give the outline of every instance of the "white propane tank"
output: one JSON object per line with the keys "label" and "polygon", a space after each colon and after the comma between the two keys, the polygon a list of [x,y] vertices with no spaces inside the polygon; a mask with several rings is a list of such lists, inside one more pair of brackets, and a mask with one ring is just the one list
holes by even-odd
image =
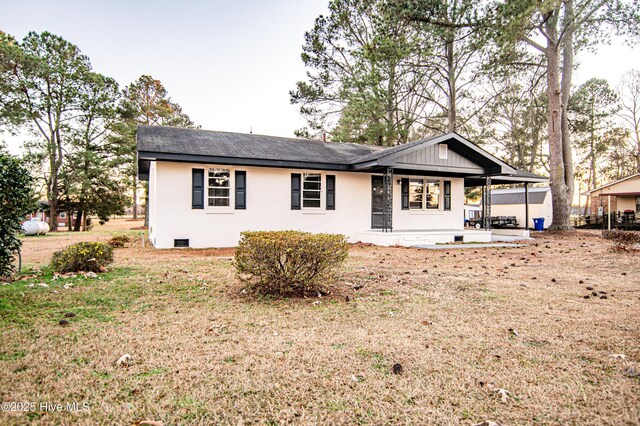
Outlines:
{"label": "white propane tank", "polygon": [[37,219],[32,219],[21,224],[25,235],[29,236],[36,235],[44,235],[48,233],[50,229],[48,223],[41,221]]}

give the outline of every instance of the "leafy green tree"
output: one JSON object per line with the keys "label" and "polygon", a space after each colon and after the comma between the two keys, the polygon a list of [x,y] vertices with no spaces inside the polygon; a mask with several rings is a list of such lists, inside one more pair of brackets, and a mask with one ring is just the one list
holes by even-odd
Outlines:
{"label": "leafy green tree", "polygon": [[[80,92],[86,74],[90,72],[91,68],[88,58],[80,53],[78,47],[57,36],[47,32],[39,34],[30,32],[20,44],[10,37],[4,35],[0,39],[0,69],[3,75],[1,113],[5,122],[15,126],[26,126],[35,138],[27,147],[31,159],[40,164],[49,207],[49,216],[53,218],[57,217],[61,191],[60,175],[66,153],[67,131],[78,112],[81,99]],[[51,231],[57,230],[57,222],[51,220]]]}
{"label": "leafy green tree", "polygon": [[629,36],[631,42],[640,32],[640,11],[635,0],[554,0],[541,2],[537,0],[495,0],[490,9],[493,14],[492,32],[494,41],[506,52],[529,49],[541,56],[546,72],[548,111],[547,129],[549,143],[550,183],[554,208],[551,229],[570,229],[570,215],[574,189],[574,170],[569,130],[568,107],[571,92],[574,57],[577,51],[605,42],[614,34]]}
{"label": "leafy green tree", "polygon": [[35,208],[32,197],[32,179],[27,168],[20,160],[0,150],[0,277],[10,276],[14,269],[13,265],[16,254],[20,248],[21,242],[17,235],[21,228],[21,221]]}
{"label": "leafy green tree", "polygon": [[587,172],[587,188],[592,189],[600,185],[599,173],[606,165],[602,163],[605,153],[609,150],[611,141],[609,130],[614,126],[613,121],[615,115],[620,109],[618,96],[605,79],[592,78],[580,86],[573,94],[569,102],[569,118],[575,147],[582,153]]}
{"label": "leafy green tree", "polygon": [[101,221],[106,221],[112,214],[123,214],[128,199],[120,168],[125,168],[127,159],[119,155],[121,147],[116,140],[109,137],[117,118],[117,104],[120,97],[120,91],[115,80],[96,73],[87,73],[80,89],[80,97],[79,114],[76,118],[74,127],[69,130],[70,148],[65,167],[65,178],[66,182],[64,199],[70,211],[75,211],[74,231],[86,230],[86,221],[89,215],[97,215]]}
{"label": "leafy green tree", "polygon": [[300,105],[300,111],[307,121],[307,127],[296,132],[298,136],[310,137],[329,132],[334,140],[357,142],[379,145],[392,145],[406,142],[413,129],[425,121],[420,119],[424,114],[426,101],[431,97],[426,75],[429,71],[413,65],[421,62],[424,51],[419,35],[411,23],[399,19],[387,9],[385,0],[332,0],[329,5],[329,15],[317,17],[313,29],[306,33],[301,57],[308,70],[306,80],[298,82],[295,89],[290,92],[292,104]]}
{"label": "leafy green tree", "polygon": [[[124,171],[133,194],[133,216],[137,219],[137,193],[139,188],[136,152],[136,128],[138,124],[151,125],[158,125],[180,127],[193,127],[194,124],[186,113],[184,113],[181,106],[168,97],[168,92],[160,81],[148,75],[144,75],[124,89],[118,108],[119,120],[113,126],[112,142],[119,146],[119,155],[125,159]],[[148,213],[144,219],[148,225]],[[146,207],[148,212],[148,193]]]}

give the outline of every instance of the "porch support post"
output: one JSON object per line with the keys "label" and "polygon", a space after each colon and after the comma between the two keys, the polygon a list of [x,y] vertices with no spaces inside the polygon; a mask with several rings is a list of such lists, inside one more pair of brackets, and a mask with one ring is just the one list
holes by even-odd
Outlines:
{"label": "porch support post", "polygon": [[611,195],[609,195],[607,196],[608,200],[608,209],[607,213],[608,221],[608,230],[611,230]]}
{"label": "porch support post", "polygon": [[485,230],[491,230],[491,176],[487,174],[486,179],[486,194],[485,196],[486,202],[485,213],[486,211],[485,222]]}
{"label": "porch support post", "polygon": [[384,174],[383,179],[383,232],[392,232],[392,220],[393,198],[393,167],[387,167]]}
{"label": "porch support post", "polygon": [[528,182],[524,183],[525,204],[525,230],[528,231],[529,229],[529,197],[528,186]]}

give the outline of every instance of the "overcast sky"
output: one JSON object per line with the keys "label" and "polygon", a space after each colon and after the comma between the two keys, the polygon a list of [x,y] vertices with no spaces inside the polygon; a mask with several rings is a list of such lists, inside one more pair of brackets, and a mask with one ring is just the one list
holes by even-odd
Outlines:
{"label": "overcast sky", "polygon": [[[127,85],[145,73],[162,81],[172,99],[180,104],[195,123],[206,129],[247,133],[253,128],[254,133],[282,136],[293,136],[293,131],[304,125],[296,106],[290,105],[288,93],[305,74],[300,56],[304,33],[312,28],[315,17],[326,12],[328,0],[253,0],[149,1],[121,0],[99,1],[39,0],[0,0],[0,29],[21,40],[29,31],[54,33],[77,45],[90,59],[95,71],[115,78],[121,86]],[[633,50],[620,46],[619,42],[609,46],[601,46],[597,54],[582,54],[577,58],[581,65],[573,79],[578,84],[592,77],[607,78],[615,87],[624,71],[633,68],[640,69],[640,49]],[[12,151],[19,152],[19,140],[0,135],[9,144]]]}

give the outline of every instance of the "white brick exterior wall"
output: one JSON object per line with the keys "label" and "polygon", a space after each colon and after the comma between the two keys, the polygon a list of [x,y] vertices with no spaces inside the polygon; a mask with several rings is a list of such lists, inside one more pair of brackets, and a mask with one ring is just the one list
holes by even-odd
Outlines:
{"label": "white brick exterior wall", "polygon": [[[352,242],[358,241],[359,232],[371,229],[371,174],[365,173],[312,171],[312,170],[225,166],[156,161],[151,163],[149,187],[150,203],[149,237],[156,248],[173,248],[175,239],[189,239],[189,245],[194,248],[217,247],[228,247],[237,245],[241,232],[247,230],[282,230],[287,229],[345,234]],[[463,179],[446,178],[452,182],[451,211],[422,212],[401,210],[401,187],[395,182],[403,176],[397,174],[394,178],[393,223],[394,229],[463,229]],[[207,170],[210,166],[231,169],[231,208],[208,208],[205,190],[205,209],[192,209],[192,168],[205,169],[205,187]],[[322,209],[291,210],[291,173],[318,173],[322,174]],[[247,182],[246,210],[234,210],[234,170],[245,170]],[[326,174],[336,175],[336,210],[325,210]]]}

